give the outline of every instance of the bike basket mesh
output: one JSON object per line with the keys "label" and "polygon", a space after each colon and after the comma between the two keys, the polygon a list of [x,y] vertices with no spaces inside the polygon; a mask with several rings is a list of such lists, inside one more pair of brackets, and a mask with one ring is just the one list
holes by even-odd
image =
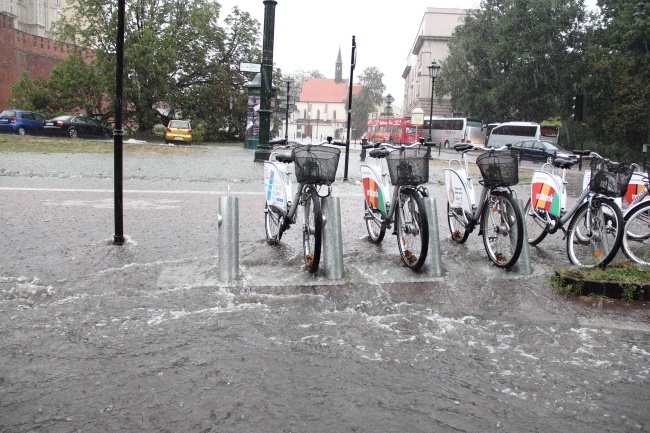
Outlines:
{"label": "bike basket mesh", "polygon": [[515,152],[508,150],[502,151],[492,151],[484,153],[478,156],[476,161],[483,179],[483,185],[486,187],[500,187],[516,185],[518,182],[518,160]]}
{"label": "bike basket mesh", "polygon": [[332,147],[307,145],[294,148],[291,153],[294,159],[296,180],[300,183],[309,183],[330,185],[335,179],[340,154],[340,150]]}
{"label": "bike basket mesh", "polygon": [[409,148],[391,151],[386,158],[392,185],[417,185],[427,183],[429,179],[429,163],[425,149],[417,148]]}
{"label": "bike basket mesh", "polygon": [[620,197],[624,196],[633,173],[633,169],[631,165],[619,162],[606,161],[600,158],[593,158],[591,162],[591,175],[589,187],[591,191],[611,197]]}

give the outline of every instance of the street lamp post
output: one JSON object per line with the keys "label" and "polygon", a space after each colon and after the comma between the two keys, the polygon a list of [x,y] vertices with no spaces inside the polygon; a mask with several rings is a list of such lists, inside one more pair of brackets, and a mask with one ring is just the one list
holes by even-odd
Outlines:
{"label": "street lamp post", "polygon": [[289,78],[287,78],[283,80],[285,82],[286,86],[287,96],[286,105],[287,105],[286,109],[285,130],[285,140],[288,140],[288,127],[289,119],[290,91],[290,87],[293,82],[293,79]]}
{"label": "street lamp post", "polygon": [[[428,67],[429,71],[429,75],[432,80],[431,95],[430,106],[429,127],[429,131],[428,142],[432,142],[432,120],[433,106],[434,96],[435,80],[441,67],[436,63],[435,58]],[[431,146],[428,146],[427,151],[427,157],[431,159]]]}

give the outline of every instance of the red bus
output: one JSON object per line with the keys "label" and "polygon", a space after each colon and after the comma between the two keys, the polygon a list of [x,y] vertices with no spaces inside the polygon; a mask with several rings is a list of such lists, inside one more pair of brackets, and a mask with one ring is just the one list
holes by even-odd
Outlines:
{"label": "red bus", "polygon": [[411,124],[411,118],[393,118],[386,117],[382,118],[369,119],[368,123],[366,137],[370,143],[379,142],[391,142],[397,144],[409,144],[417,142],[422,133],[421,127],[418,129],[416,137],[416,126]]}

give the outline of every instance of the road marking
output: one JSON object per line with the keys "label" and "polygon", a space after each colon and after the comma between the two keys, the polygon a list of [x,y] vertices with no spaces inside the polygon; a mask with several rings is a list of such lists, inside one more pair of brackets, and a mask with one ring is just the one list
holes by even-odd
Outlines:
{"label": "road marking", "polygon": [[[114,190],[110,189],[74,189],[52,188],[37,188],[15,187],[0,187],[0,191],[17,191],[40,192],[62,192],[67,193],[71,192],[80,193],[114,193]],[[228,191],[187,190],[123,190],[123,193],[134,194],[194,194],[198,195],[202,194],[209,195],[228,195]],[[231,189],[230,194],[232,196],[244,195],[257,196],[265,196],[265,192],[239,191],[232,191]],[[349,193],[341,194],[336,193],[332,195],[335,197],[357,197],[362,195],[361,190],[358,194]]]}

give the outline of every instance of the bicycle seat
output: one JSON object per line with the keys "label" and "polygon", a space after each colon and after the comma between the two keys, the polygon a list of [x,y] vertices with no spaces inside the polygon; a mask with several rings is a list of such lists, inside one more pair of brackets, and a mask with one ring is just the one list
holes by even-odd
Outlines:
{"label": "bicycle seat", "polygon": [[283,163],[290,163],[294,162],[293,156],[290,154],[280,154],[276,155],[276,161]]}
{"label": "bicycle seat", "polygon": [[570,169],[575,163],[576,162],[571,160],[560,158],[556,158],[558,159],[554,159],[553,164],[556,167],[562,169]]}
{"label": "bicycle seat", "polygon": [[369,152],[369,156],[375,158],[383,158],[387,156],[390,152],[388,149],[374,149]]}
{"label": "bicycle seat", "polygon": [[473,147],[472,145],[459,143],[454,145],[454,149],[458,152],[464,151],[467,150],[472,149]]}

